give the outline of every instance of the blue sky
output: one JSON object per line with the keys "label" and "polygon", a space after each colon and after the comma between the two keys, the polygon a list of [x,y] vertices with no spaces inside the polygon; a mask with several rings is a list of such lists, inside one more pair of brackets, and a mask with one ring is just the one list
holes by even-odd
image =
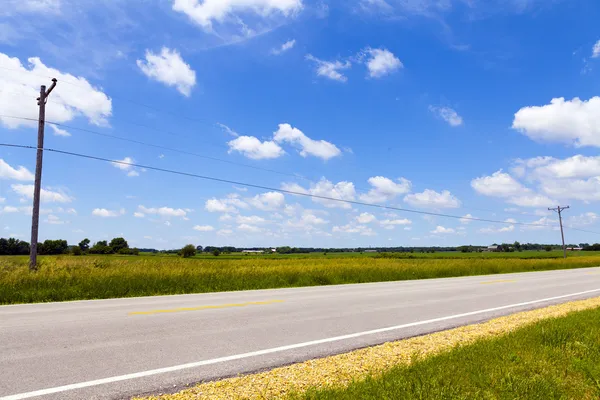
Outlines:
{"label": "blue sky", "polygon": [[[141,1],[9,0],[0,12],[0,142],[35,145],[35,122],[10,117],[36,118],[38,85],[60,80],[48,103],[47,120],[63,125],[47,125],[46,147],[316,195],[430,212],[504,221],[500,224],[428,216],[295,196],[50,153],[45,153],[40,239],[63,238],[74,244],[86,236],[95,241],[122,235],[137,247],[174,248],[190,242],[199,245],[348,247],[489,244],[493,242],[559,242],[556,216],[546,210],[548,206],[570,204],[565,223],[574,228],[600,232],[597,209],[600,198],[600,97],[600,32],[597,28],[600,6],[596,1],[370,0],[341,1],[305,0],[183,0]],[[0,148],[0,235],[28,240],[35,155],[31,150]],[[567,242],[598,242],[600,235],[567,228]],[[180,150],[189,154],[109,138],[98,133]]]}

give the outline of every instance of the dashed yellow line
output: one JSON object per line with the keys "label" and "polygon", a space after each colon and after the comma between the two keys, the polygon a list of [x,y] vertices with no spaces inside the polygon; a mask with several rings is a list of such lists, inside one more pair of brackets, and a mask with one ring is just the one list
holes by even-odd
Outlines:
{"label": "dashed yellow line", "polygon": [[488,284],[505,283],[513,283],[518,281],[514,279],[508,279],[506,280],[500,280],[490,281],[480,282],[480,284]]}
{"label": "dashed yellow line", "polygon": [[170,309],[162,309],[146,311],[133,312],[129,312],[128,315],[149,315],[167,313],[172,313],[204,310],[215,309],[231,308],[240,307],[244,307],[256,305],[266,305],[279,303],[283,303],[285,300],[268,300],[266,301],[247,302],[241,303],[235,303],[216,305],[209,305],[194,307],[186,307]]}

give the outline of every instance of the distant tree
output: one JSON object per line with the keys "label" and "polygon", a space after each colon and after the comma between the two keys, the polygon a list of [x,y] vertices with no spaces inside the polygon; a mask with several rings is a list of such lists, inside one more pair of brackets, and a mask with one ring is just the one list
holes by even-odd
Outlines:
{"label": "distant tree", "polygon": [[25,255],[29,254],[30,250],[29,243],[13,238],[5,239],[0,237],[0,255]]}
{"label": "distant tree", "polygon": [[516,251],[521,252],[522,250],[522,245],[517,241],[515,241],[513,245],[513,246]]}
{"label": "distant tree", "polygon": [[69,248],[66,240],[46,240],[42,243],[38,243],[38,254],[47,255],[58,255],[67,253]]}
{"label": "distant tree", "polygon": [[183,258],[187,258],[192,257],[196,255],[196,248],[194,245],[190,244],[188,244],[181,249],[179,253]]}
{"label": "distant tree", "polygon": [[131,250],[131,254],[135,256],[139,256],[140,250],[138,248],[134,248],[132,249]]}
{"label": "distant tree", "polygon": [[71,249],[71,254],[74,256],[81,256],[83,253],[83,251],[80,246],[73,246]]}
{"label": "distant tree", "polygon": [[203,246],[197,246],[196,249],[197,252],[199,253],[203,252]]}
{"label": "distant tree", "polygon": [[90,241],[88,238],[84,238],[78,245],[82,252],[87,252],[89,249],[90,245]]}
{"label": "distant tree", "polygon": [[112,250],[112,252],[116,253],[120,253],[122,249],[129,249],[129,246],[127,242],[124,238],[120,237],[116,238],[113,238],[110,243],[109,246]]}
{"label": "distant tree", "polygon": [[215,248],[212,252],[213,256],[218,256],[222,253],[221,252],[220,250]]}
{"label": "distant tree", "polygon": [[548,245],[547,245],[544,247],[545,251],[549,252],[552,251],[552,246]]}
{"label": "distant tree", "polygon": [[100,241],[96,243],[88,250],[92,254],[109,254],[113,253],[112,248],[108,245],[107,241]]}

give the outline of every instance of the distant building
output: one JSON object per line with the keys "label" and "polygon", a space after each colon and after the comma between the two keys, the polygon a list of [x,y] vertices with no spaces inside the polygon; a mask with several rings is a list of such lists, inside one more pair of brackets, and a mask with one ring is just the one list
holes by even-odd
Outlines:
{"label": "distant building", "polygon": [[488,252],[497,252],[501,251],[501,246],[497,245],[491,245],[493,246],[488,246],[488,247],[483,249],[483,251]]}
{"label": "distant building", "polygon": [[363,252],[368,253],[378,253],[378,250],[366,250]]}
{"label": "distant building", "polygon": [[584,249],[580,247],[567,247],[566,250],[569,251],[581,251]]}
{"label": "distant building", "polygon": [[260,253],[264,253],[264,251],[260,250],[242,250],[242,253],[251,253],[255,254]]}

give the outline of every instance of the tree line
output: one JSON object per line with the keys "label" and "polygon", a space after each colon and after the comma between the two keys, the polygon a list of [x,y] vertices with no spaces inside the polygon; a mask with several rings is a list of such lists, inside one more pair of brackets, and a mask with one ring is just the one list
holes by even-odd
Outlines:
{"label": "tree line", "polygon": [[[87,237],[77,245],[69,246],[66,240],[46,240],[38,244],[37,251],[38,255],[53,255],[70,254],[74,255],[93,254],[113,254],[138,255],[140,251],[136,248],[130,248],[127,242],[124,238],[113,238],[110,242],[104,241],[99,241],[90,246],[91,242]],[[30,243],[14,238],[0,238],[0,255],[26,255],[30,254]]]}

